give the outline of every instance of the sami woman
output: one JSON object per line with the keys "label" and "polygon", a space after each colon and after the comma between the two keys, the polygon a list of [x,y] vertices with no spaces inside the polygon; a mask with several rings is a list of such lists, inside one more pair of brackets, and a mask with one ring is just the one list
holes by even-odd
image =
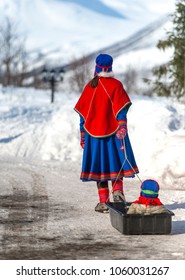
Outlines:
{"label": "sami woman", "polygon": [[113,200],[117,202],[125,202],[125,198],[123,190],[123,177],[134,177],[138,171],[128,134],[127,125],[127,113],[131,104],[130,98],[124,89],[122,83],[114,77],[112,69],[113,58],[107,54],[101,54],[97,56],[94,75],[93,79],[86,85],[74,109],[80,114],[80,134],[81,136],[80,143],[83,150],[82,169],[80,179],[84,182],[95,181],[97,185],[99,198],[99,202],[95,208],[95,211],[100,212],[107,212],[108,208],[105,203],[110,201],[109,187],[108,182],[111,181]]}

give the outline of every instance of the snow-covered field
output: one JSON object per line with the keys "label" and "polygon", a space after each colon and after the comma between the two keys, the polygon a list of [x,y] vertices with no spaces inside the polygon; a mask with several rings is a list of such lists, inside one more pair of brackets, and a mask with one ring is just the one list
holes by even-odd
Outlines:
{"label": "snow-covered field", "polygon": [[[80,162],[82,152],[79,143],[79,115],[72,109],[80,95],[57,92],[55,96],[55,104],[50,104],[50,91],[46,91],[29,89],[14,89],[8,88],[3,94],[1,88],[0,97],[0,157],[10,156],[17,157],[24,157],[30,159]],[[185,189],[185,176],[184,161],[185,139],[185,106],[170,98],[149,97],[137,96],[131,96],[132,105],[128,114],[128,119],[129,133],[137,162],[140,170],[140,175],[143,179],[147,177],[157,178],[164,188],[169,188],[177,187],[179,189]]]}

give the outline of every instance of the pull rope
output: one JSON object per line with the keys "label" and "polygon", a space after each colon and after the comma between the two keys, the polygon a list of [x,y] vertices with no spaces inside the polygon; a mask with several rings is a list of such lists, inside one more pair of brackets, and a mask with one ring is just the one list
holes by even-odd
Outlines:
{"label": "pull rope", "polygon": [[[112,187],[111,193],[113,193],[114,189],[115,186],[119,178],[119,176],[121,172],[126,161],[127,161],[130,166],[134,172],[134,173],[142,185],[142,183],[143,183],[139,176],[134,169],[127,156],[126,149],[125,140],[123,137],[122,141],[120,140],[121,141],[121,145],[123,145],[123,148],[122,149],[124,153],[125,157],[125,158],[119,171],[115,181]],[[109,196],[107,199],[107,201],[108,201],[110,197],[110,193]]]}
{"label": "pull rope", "polygon": [[134,172],[134,173],[142,185],[142,183],[143,183],[139,176],[136,172],[128,159],[126,151],[125,139],[123,137],[123,148],[125,156],[126,161],[127,161]]}

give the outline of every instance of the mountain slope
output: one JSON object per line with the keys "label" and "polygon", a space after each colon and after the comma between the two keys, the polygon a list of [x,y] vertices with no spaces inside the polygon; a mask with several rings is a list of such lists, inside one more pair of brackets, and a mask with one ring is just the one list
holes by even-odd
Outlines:
{"label": "mountain slope", "polygon": [[27,46],[29,49],[40,48],[49,50],[55,48],[59,48],[64,56],[72,57],[88,53],[100,48],[103,48],[126,38],[145,26],[151,22],[172,11],[174,6],[175,0],[168,1],[168,6],[164,8],[165,0],[148,1],[142,0],[133,0],[131,6],[129,1],[117,0],[113,1],[107,0],[95,0],[91,1],[79,0],[27,0],[1,0],[0,5],[0,14],[13,17],[20,23],[20,29],[27,37]]}

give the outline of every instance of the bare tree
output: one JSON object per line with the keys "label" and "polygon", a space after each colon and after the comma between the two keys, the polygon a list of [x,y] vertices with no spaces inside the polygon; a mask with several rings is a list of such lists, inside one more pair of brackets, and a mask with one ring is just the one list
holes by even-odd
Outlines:
{"label": "bare tree", "polygon": [[126,71],[117,75],[119,78],[123,83],[124,87],[129,94],[135,94],[139,95],[152,96],[153,94],[152,87],[146,85],[146,81],[151,75],[151,69],[146,67],[147,68],[136,68],[130,65],[129,64],[126,68]]}
{"label": "bare tree", "polygon": [[133,93],[137,92],[138,88],[138,71],[136,69],[129,65],[127,68],[127,69],[122,75],[121,80],[122,80],[126,90],[128,91],[126,92]]}
{"label": "bare tree", "polygon": [[26,70],[25,47],[25,39],[20,36],[18,32],[18,30],[17,23],[13,21],[8,18],[6,18],[3,23],[0,27],[0,81],[3,85],[7,86],[8,85],[22,85],[23,78],[22,75],[25,71]]}
{"label": "bare tree", "polygon": [[73,61],[73,64],[70,77],[69,80],[71,90],[75,92],[82,92],[83,89],[86,83],[91,79],[92,75],[91,71],[90,70],[89,62],[87,60],[85,56],[84,55],[81,59],[77,59]]}

